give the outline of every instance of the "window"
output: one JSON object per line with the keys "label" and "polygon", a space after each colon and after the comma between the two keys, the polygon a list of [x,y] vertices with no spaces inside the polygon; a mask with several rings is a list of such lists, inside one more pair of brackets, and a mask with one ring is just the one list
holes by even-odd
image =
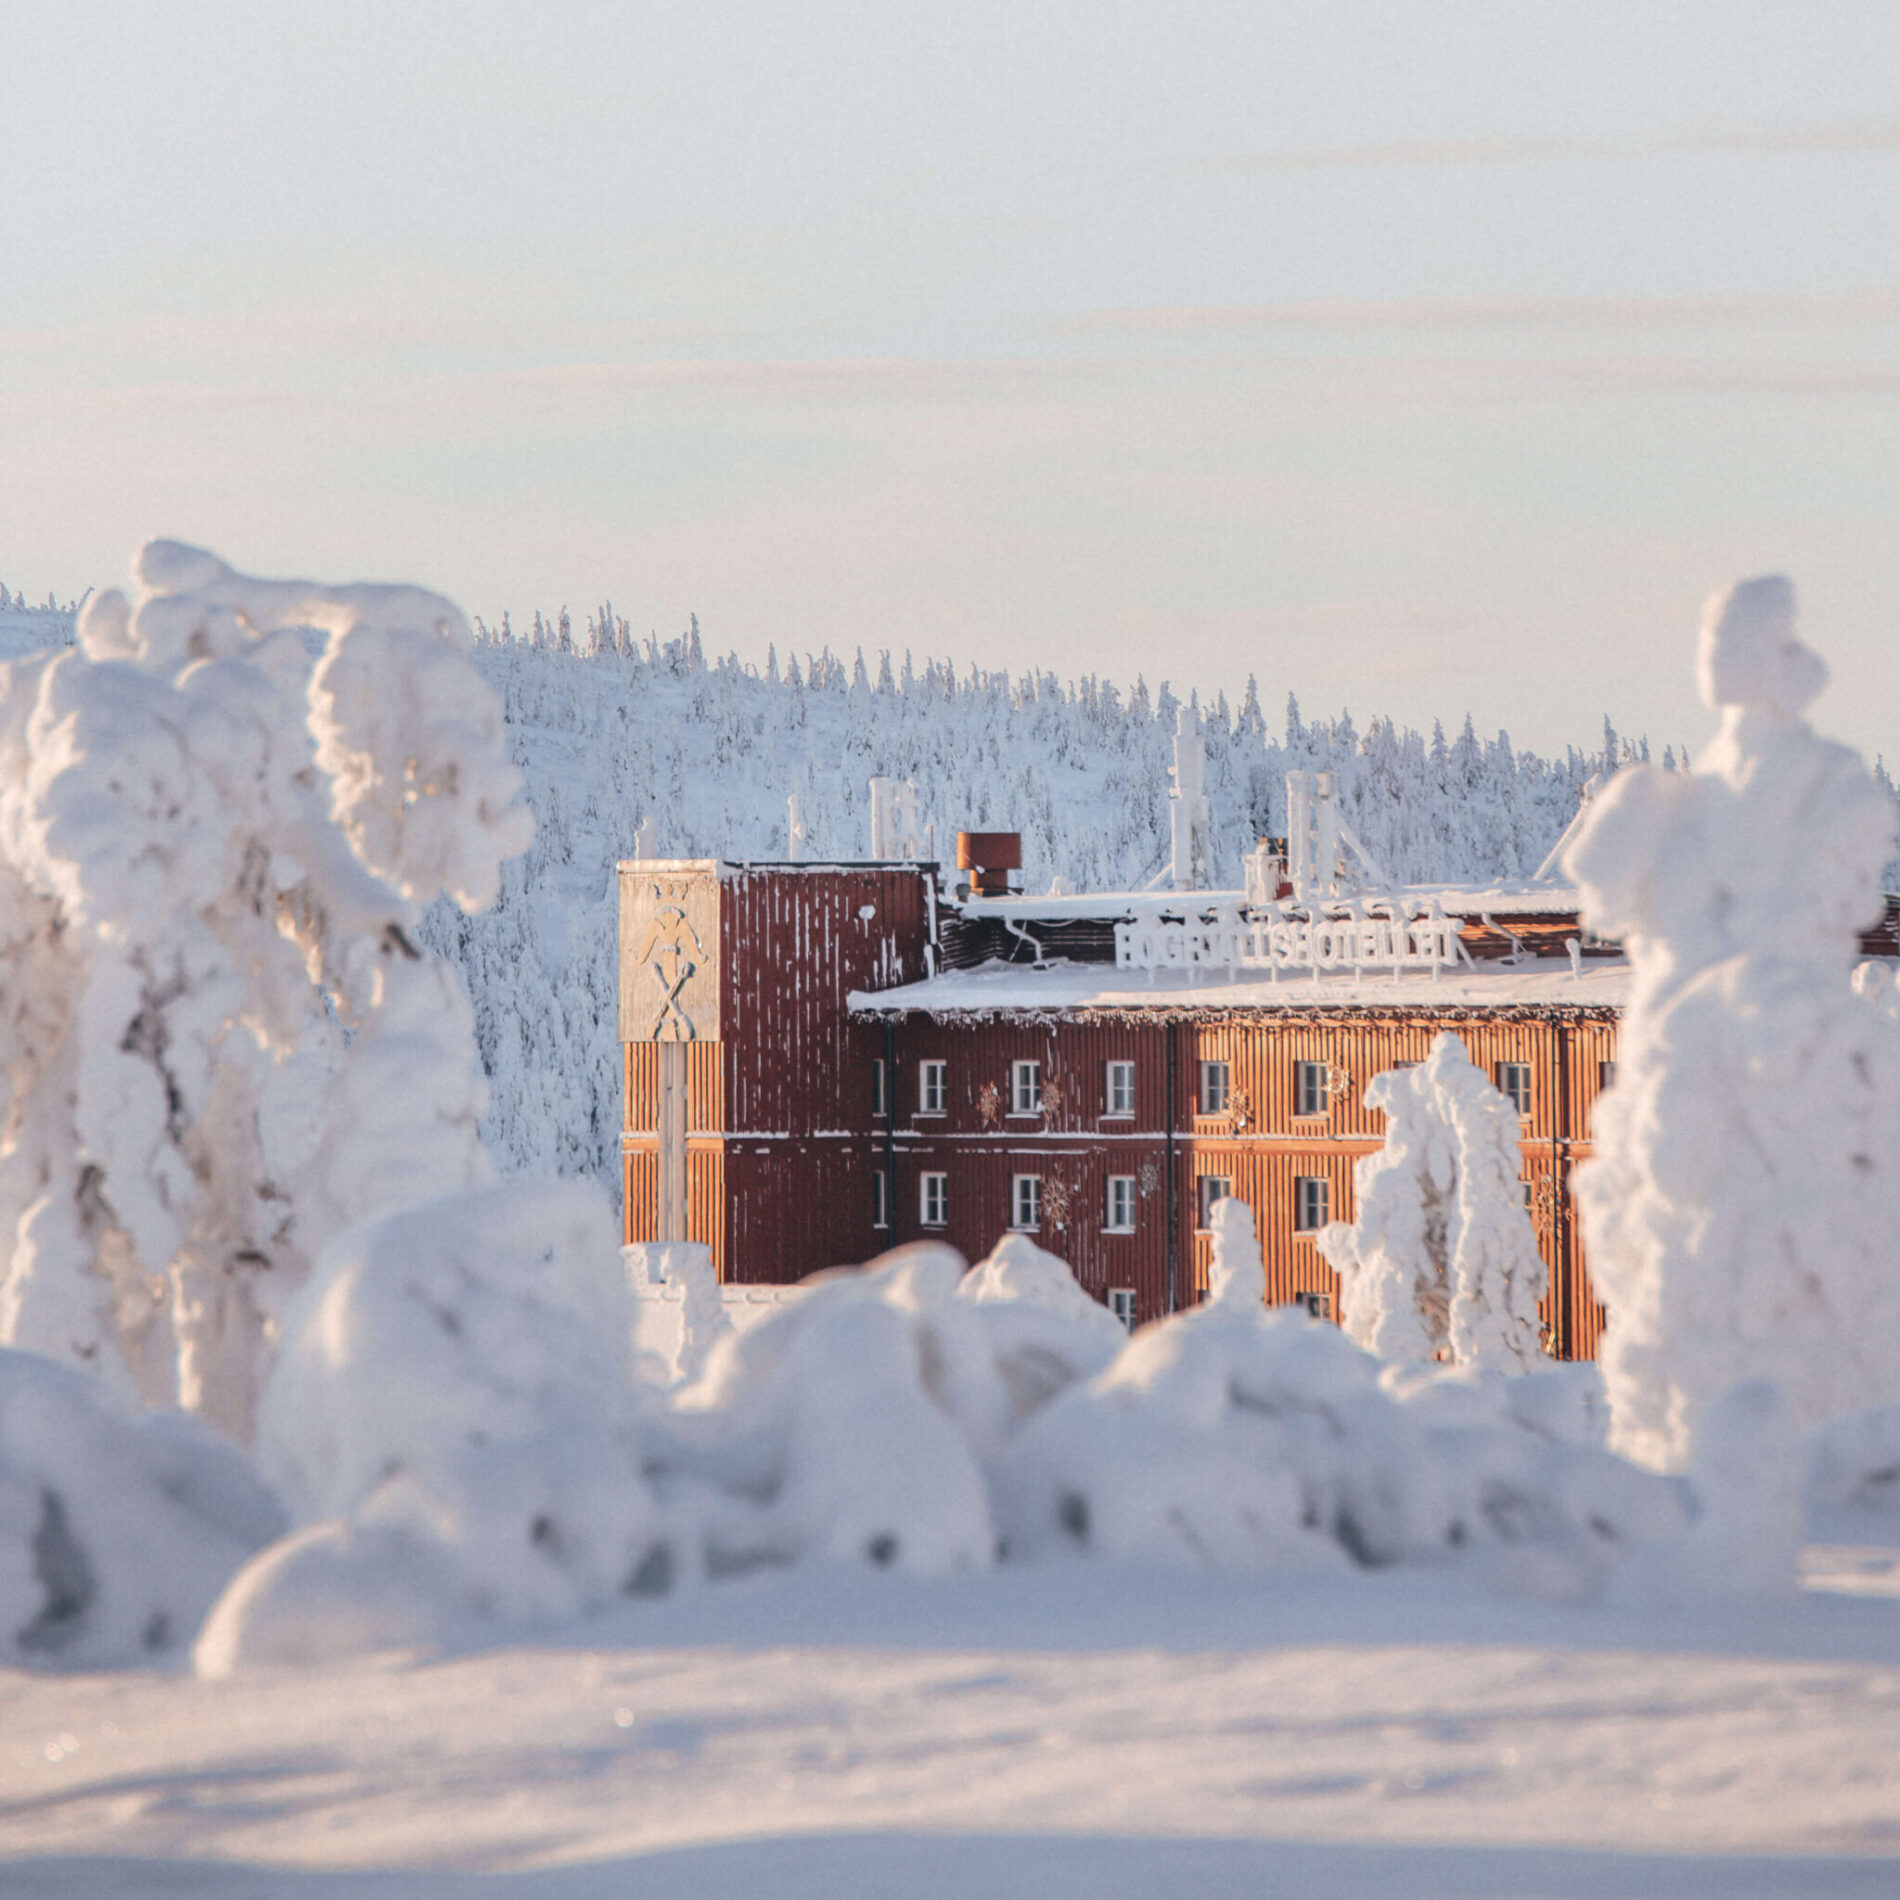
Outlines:
{"label": "window", "polygon": [[1523,1206],[1528,1211],[1533,1208],[1533,1200],[1534,1184],[1530,1178],[1520,1178],[1520,1184]]}
{"label": "window", "polygon": [[1599,1062],[1599,1092],[1608,1091],[1616,1082],[1617,1064],[1613,1059]]}
{"label": "window", "polygon": [[1497,1066],[1497,1088],[1510,1100],[1520,1117],[1531,1114],[1531,1069],[1528,1063],[1503,1062]]}
{"label": "window", "polygon": [[1294,1181],[1294,1232],[1299,1233],[1314,1233],[1329,1223],[1329,1181],[1323,1177],[1297,1177]]}
{"label": "window", "polygon": [[888,1114],[887,1065],[883,1058],[877,1058],[873,1064],[872,1091],[872,1115],[881,1119]]}
{"label": "window", "polygon": [[1136,1223],[1136,1177],[1110,1176],[1107,1181],[1105,1216],[1106,1231],[1120,1233],[1134,1232]]}
{"label": "window", "polygon": [[1012,1177],[1011,1227],[1019,1231],[1037,1231],[1041,1224],[1042,1178],[1038,1175],[1016,1175]]}
{"label": "window", "polygon": [[1110,1116],[1133,1115],[1135,1108],[1135,1064],[1130,1061],[1111,1061],[1106,1065],[1105,1112]]}
{"label": "window", "polygon": [[1012,1064],[1011,1077],[1011,1113],[1019,1115],[1040,1114],[1042,1106],[1042,1084],[1041,1065],[1039,1061],[1017,1061]]}
{"label": "window", "polygon": [[1227,1113],[1230,1097],[1230,1064],[1224,1060],[1211,1060],[1200,1063],[1200,1114],[1205,1115],[1217,1115]]}
{"label": "window", "polygon": [[1297,1290],[1293,1294],[1291,1304],[1301,1307],[1311,1316],[1317,1319],[1331,1319],[1331,1294],[1325,1291]]}
{"label": "window", "polygon": [[1115,1288],[1109,1290],[1108,1301],[1110,1310],[1128,1331],[1133,1331],[1136,1323],[1136,1291],[1132,1288]]}
{"label": "window", "polygon": [[1232,1180],[1226,1177],[1202,1176],[1197,1180],[1197,1224],[1202,1230],[1210,1227],[1213,1208],[1232,1193]]}
{"label": "window", "polygon": [[1329,1086],[1327,1064],[1313,1061],[1301,1061],[1295,1064],[1295,1115],[1302,1117],[1324,1116],[1329,1113]]}
{"label": "window", "polygon": [[889,1209],[889,1176],[883,1169],[874,1171],[872,1178],[873,1196],[873,1226],[877,1229],[886,1229],[890,1226]]}
{"label": "window", "polygon": [[922,1114],[940,1114],[945,1112],[947,1100],[947,1062],[943,1060],[925,1060],[919,1066],[918,1099],[918,1112]]}
{"label": "window", "polygon": [[925,1173],[920,1178],[920,1220],[925,1227],[940,1227],[947,1223],[947,1175],[943,1173]]}

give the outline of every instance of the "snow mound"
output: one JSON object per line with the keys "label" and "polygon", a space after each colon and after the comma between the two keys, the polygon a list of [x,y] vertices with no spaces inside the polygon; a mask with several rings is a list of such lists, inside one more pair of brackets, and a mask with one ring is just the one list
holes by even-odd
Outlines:
{"label": "snow mound", "polygon": [[277,1365],[260,1408],[257,1457],[263,1470],[304,1520],[348,1514],[390,1477],[443,1469],[464,1453],[522,1445],[564,1422],[578,1429],[631,1414],[631,1308],[604,1199],[589,1183],[512,1183],[436,1203],[357,1229],[339,1239],[288,1316]]}
{"label": "snow mound", "polygon": [[1596,1157],[1575,1175],[1593,1277],[1611,1315],[1601,1351],[1617,1448],[1660,1469],[1688,1468],[1702,1420],[1735,1386],[1765,1378],[1781,1385],[1797,1428],[1900,1398],[1900,1277],[1893,1272],[1892,1210],[1900,1193],[1900,1028],[1878,982],[1852,979],[1856,931],[1876,916],[1893,830],[1892,801],[1852,750],[1817,737],[1802,715],[1827,677],[1823,663],[1796,637],[1791,586],[1775,577],[1743,583],[1709,601],[1698,651],[1702,692],[1721,725],[1690,775],[1629,769],[1596,800],[1566,859],[1591,927],[1625,940],[1633,968],[1632,999],[1620,1032],[1617,1077],[1595,1110]]}
{"label": "snow mound", "polygon": [[1809,1435],[1804,1479],[1806,1509],[1810,1534],[1845,1542],[1859,1541],[1900,1544],[1900,1404],[1870,1408],[1832,1419]]}
{"label": "snow mound", "polygon": [[135,1414],[115,1401],[98,1379],[30,1353],[0,1349],[0,1660],[16,1666],[119,1667],[163,1660],[188,1644],[218,1592],[249,1555],[283,1532],[284,1515],[243,1457],[190,1417],[175,1413]]}
{"label": "snow mound", "polygon": [[989,1441],[1007,1428],[1010,1399],[989,1347],[980,1308],[955,1298],[965,1262],[948,1246],[918,1242],[867,1268],[816,1276],[799,1302],[777,1309],[757,1326],[722,1338],[703,1377],[662,1420],[654,1456],[662,1497],[679,1503],[701,1524],[699,1560],[708,1576],[809,1560],[853,1562],[928,1574],[987,1567],[995,1547],[982,1472],[972,1440]]}
{"label": "snow mound", "polygon": [[1679,1541],[1694,1516],[1692,1496],[1590,1444],[1586,1385],[1590,1376],[1408,1372],[1399,1381],[1327,1323],[1244,1298],[1221,1298],[1140,1331],[1103,1374],[1058,1396],[1007,1448],[994,1474],[1000,1530],[1011,1558],[1081,1555],[1252,1573],[1288,1568],[1470,1563],[1496,1587],[1569,1600],[1600,1596],[1632,1554]]}
{"label": "snow mound", "polygon": [[632,1307],[604,1198],[587,1183],[514,1183],[387,1218],[339,1239],[287,1322],[285,1343],[259,1414],[259,1460],[307,1525],[294,1540],[265,1552],[235,1580],[199,1643],[200,1668],[215,1674],[257,1662],[301,1661],[362,1647],[455,1646],[503,1631],[574,1619],[637,1587],[653,1543],[657,1509],[641,1473]]}
{"label": "snow mound", "polygon": [[454,1648],[758,1569],[821,1562],[933,1574],[985,1569],[996,1557],[987,1470],[1013,1433],[1064,1388],[1109,1366],[1126,1338],[1118,1322],[1079,1290],[1065,1265],[1015,1236],[970,1274],[954,1250],[926,1244],[817,1279],[743,1331],[724,1330],[692,1385],[641,1382],[630,1284],[594,1191],[572,1183],[500,1188],[379,1222],[339,1242],[294,1312],[260,1415],[259,1456],[307,1524],[246,1566],[205,1626],[197,1658],[208,1675],[370,1649]]}

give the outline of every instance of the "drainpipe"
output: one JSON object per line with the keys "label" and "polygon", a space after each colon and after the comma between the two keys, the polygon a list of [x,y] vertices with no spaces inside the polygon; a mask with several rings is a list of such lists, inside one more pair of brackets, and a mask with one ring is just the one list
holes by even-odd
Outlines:
{"label": "drainpipe", "polygon": [[1165,1161],[1167,1248],[1167,1310],[1171,1313],[1179,1311],[1179,1212],[1176,1173],[1175,1135],[1176,1112],[1176,1028],[1172,1021],[1164,1027],[1165,1069]]}
{"label": "drainpipe", "polygon": [[1567,1258],[1566,1240],[1568,1221],[1565,1161],[1569,1149],[1568,1090],[1563,1086],[1565,1058],[1567,1054],[1567,1026],[1559,1017],[1551,1021],[1551,1086],[1552,1246],[1553,1256],[1550,1284],[1552,1358],[1568,1358],[1572,1353],[1567,1295],[1572,1277]]}
{"label": "drainpipe", "polygon": [[897,1089],[894,1017],[887,1013],[884,1019],[885,1095],[884,1160],[886,1183],[887,1236],[892,1247],[898,1244],[898,1198],[895,1165],[895,1128]]}

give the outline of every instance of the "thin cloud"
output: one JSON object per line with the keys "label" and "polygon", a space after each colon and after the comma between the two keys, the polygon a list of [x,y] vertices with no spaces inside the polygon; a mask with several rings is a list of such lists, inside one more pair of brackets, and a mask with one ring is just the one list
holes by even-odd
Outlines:
{"label": "thin cloud", "polygon": [[1278,173],[1338,170],[1470,167],[1545,162],[1706,155],[1754,156],[1900,153],[1900,120],[1829,125],[1713,128],[1611,138],[1506,135],[1383,141],[1339,146],[1219,155],[1207,161],[1209,169],[1240,173]]}
{"label": "thin cloud", "polygon": [[1327,299],[1241,305],[1136,307],[1085,313],[1060,326],[1063,332],[1126,335],[1184,335],[1268,331],[1361,331],[1525,329],[1632,329],[1781,328],[1804,324],[1881,325],[1900,321],[1900,286],[1870,286],[1833,292],[1744,294],[1709,296]]}

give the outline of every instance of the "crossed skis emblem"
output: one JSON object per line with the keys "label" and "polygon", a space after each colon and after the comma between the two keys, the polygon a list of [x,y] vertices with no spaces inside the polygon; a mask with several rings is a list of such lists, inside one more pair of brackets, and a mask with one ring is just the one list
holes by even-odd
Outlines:
{"label": "crossed skis emblem", "polygon": [[639,955],[653,972],[663,994],[654,1029],[654,1041],[694,1041],[696,1030],[680,999],[684,989],[704,958],[704,949],[682,909],[670,905],[658,912]]}

